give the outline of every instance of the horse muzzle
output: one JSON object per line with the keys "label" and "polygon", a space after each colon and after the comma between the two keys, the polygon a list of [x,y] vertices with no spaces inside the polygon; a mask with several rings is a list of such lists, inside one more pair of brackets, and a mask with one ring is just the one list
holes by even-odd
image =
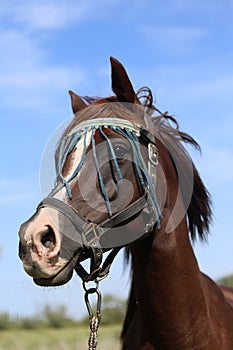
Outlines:
{"label": "horse muzzle", "polygon": [[60,222],[59,213],[52,208],[38,208],[35,214],[27,221],[21,225],[19,232],[20,241],[19,244],[19,256],[23,263],[24,270],[31,276],[36,284],[43,286],[57,286],[67,283],[72,277],[74,267],[80,256],[83,250],[82,245],[76,241],[74,241],[63,235],[60,229]]}

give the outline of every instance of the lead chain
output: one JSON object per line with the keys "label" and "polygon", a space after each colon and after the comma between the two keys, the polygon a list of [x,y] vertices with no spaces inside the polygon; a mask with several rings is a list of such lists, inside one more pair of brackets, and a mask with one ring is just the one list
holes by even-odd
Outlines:
{"label": "lead chain", "polygon": [[92,316],[91,320],[90,318],[90,334],[88,342],[88,350],[95,350],[97,348],[98,340],[97,333],[100,321],[99,317],[95,316]]}
{"label": "lead chain", "polygon": [[[101,301],[102,299],[101,294],[98,288],[98,282],[97,282],[95,287],[94,287],[87,289],[85,283],[83,283],[83,287],[85,291],[85,293],[84,297],[87,309],[89,314],[90,324],[90,334],[88,342],[88,350],[96,350],[98,341],[97,333],[101,318]],[[96,294],[97,296],[96,311],[96,315],[94,315],[92,306],[91,305],[89,299],[89,295],[91,294]]]}

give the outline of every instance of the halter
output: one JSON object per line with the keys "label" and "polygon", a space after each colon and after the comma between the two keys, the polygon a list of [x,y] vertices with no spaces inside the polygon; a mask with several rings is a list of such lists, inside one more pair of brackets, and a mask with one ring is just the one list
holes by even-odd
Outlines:
{"label": "halter", "polygon": [[[141,212],[145,222],[142,237],[149,233],[156,223],[160,224],[161,215],[153,182],[156,180],[156,167],[158,163],[158,152],[155,143],[154,137],[148,130],[126,120],[118,118],[100,118],[82,122],[73,128],[62,140],[57,150],[58,156],[56,166],[57,180],[63,181],[39,204],[38,209],[46,207],[50,207],[56,209],[60,214],[69,219],[75,229],[75,234],[79,234],[79,239],[83,246],[90,248],[92,253],[91,258],[90,272],[88,273],[79,262],[76,263],[75,270],[84,282],[101,279],[107,276],[112,262],[122,246],[113,248],[101,266],[103,255],[103,251],[100,242],[102,236],[118,225],[127,222],[130,218],[132,223],[136,219]],[[107,142],[117,176],[119,181],[123,179],[111,141],[104,132],[105,128],[109,128],[125,138],[129,141],[133,154],[133,161],[135,165],[135,169],[144,193],[140,198],[116,214],[112,215],[111,204],[106,191],[97,158],[96,153],[96,148],[94,136],[94,131],[99,130],[102,136]],[[98,224],[91,222],[80,215],[79,212],[70,205],[63,201],[54,197],[61,189],[65,187],[69,199],[72,200],[72,196],[70,188],[70,183],[78,174],[84,162],[86,155],[86,134],[91,130],[91,142],[94,161],[98,177],[100,187],[106,206],[108,213],[108,219]],[[80,161],[73,173],[67,180],[62,176],[62,170],[66,161],[67,157],[82,138],[83,142],[83,153]],[[139,137],[145,140],[148,144],[148,165],[146,165],[142,156],[140,148]]]}

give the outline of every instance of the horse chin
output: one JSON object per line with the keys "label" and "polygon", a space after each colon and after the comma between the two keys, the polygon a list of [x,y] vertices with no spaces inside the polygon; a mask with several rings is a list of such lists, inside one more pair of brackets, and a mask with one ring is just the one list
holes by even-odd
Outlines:
{"label": "horse chin", "polygon": [[44,287],[54,287],[63,285],[67,283],[72,278],[74,265],[74,261],[78,260],[74,258],[73,258],[55,275],[51,277],[45,278],[46,277],[40,278],[33,278],[34,283],[37,285]]}

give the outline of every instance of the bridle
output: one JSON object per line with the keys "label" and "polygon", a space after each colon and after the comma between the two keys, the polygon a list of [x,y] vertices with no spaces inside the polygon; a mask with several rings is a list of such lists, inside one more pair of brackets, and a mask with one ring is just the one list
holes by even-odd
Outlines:
{"label": "bridle", "polygon": [[[91,254],[90,272],[86,271],[79,261],[76,262],[74,269],[84,282],[100,280],[108,275],[112,262],[122,246],[114,247],[110,252],[101,266],[103,258],[103,250],[101,246],[101,237],[119,225],[131,221],[136,220],[140,212],[143,216],[144,225],[141,237],[147,235],[153,228],[155,224],[159,225],[161,216],[154,185],[156,177],[156,169],[158,162],[158,151],[155,142],[154,136],[145,128],[132,123],[124,119],[116,118],[99,118],[80,123],[71,130],[62,140],[57,150],[58,156],[58,161],[56,167],[57,177],[63,182],[57,187],[39,204],[38,209],[48,207],[56,209],[59,213],[71,222],[77,235],[83,246],[87,247]],[[81,216],[78,211],[69,204],[55,197],[56,194],[65,186],[68,197],[72,200],[72,195],[68,184],[73,180],[80,170],[85,158],[86,147],[84,146],[83,156],[74,172],[67,181],[62,175],[62,169],[66,161],[67,156],[75,147],[81,138],[85,138],[87,131],[99,129],[103,132],[103,128],[109,128],[128,139],[134,152],[134,159],[139,177],[144,189],[143,195],[138,199],[125,208],[114,215],[111,216],[108,209],[109,218],[99,224],[94,223]],[[145,164],[140,151],[139,137],[147,142],[148,158],[148,165]],[[97,168],[99,179],[101,181],[99,168]],[[92,148],[96,146],[92,138]],[[114,165],[117,167],[116,160]],[[102,191],[106,190],[102,187]],[[86,255],[83,259],[85,261]]]}

